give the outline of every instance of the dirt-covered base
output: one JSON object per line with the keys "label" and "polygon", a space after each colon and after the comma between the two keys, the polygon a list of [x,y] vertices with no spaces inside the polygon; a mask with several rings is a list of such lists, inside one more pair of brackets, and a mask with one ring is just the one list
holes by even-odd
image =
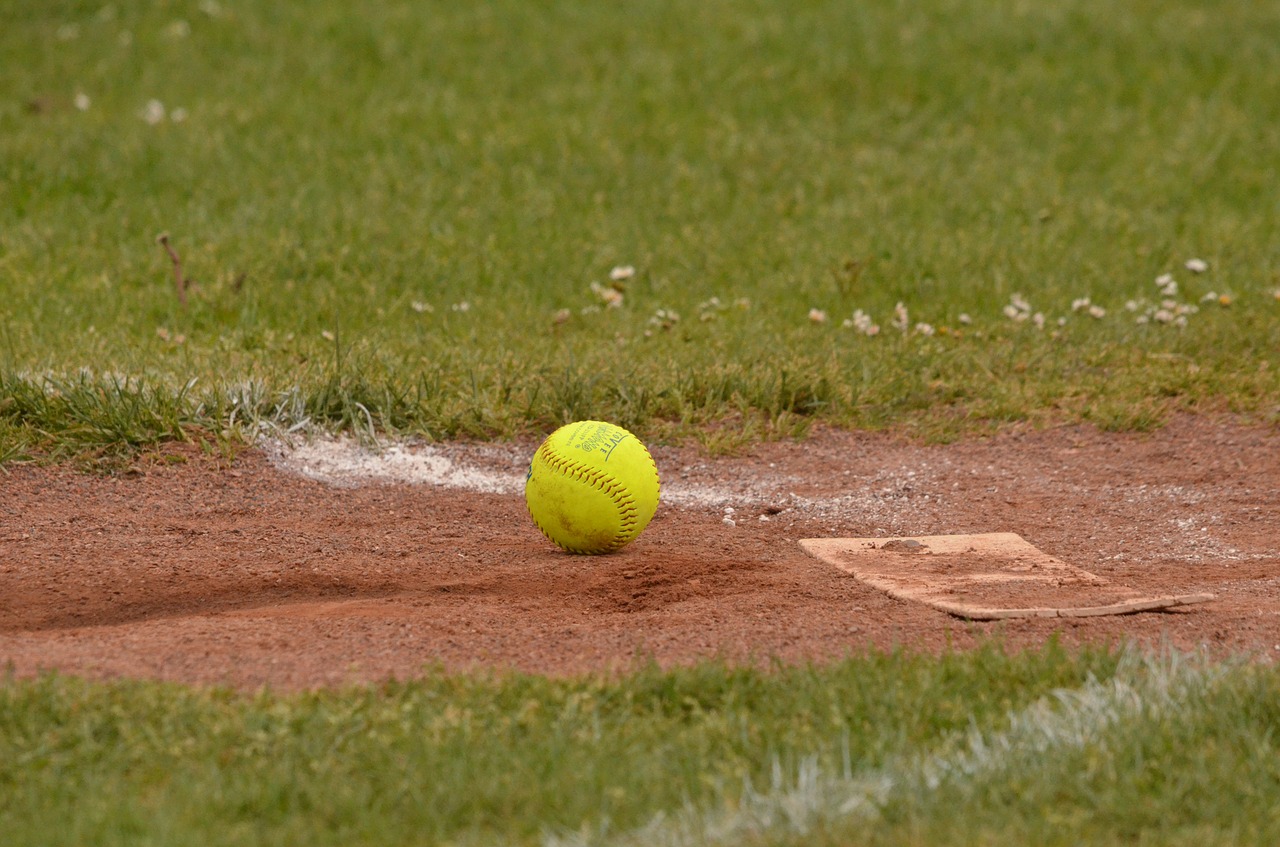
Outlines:
{"label": "dirt-covered base", "polygon": [[[1078,426],[941,446],[917,446],[889,436],[821,430],[801,444],[764,444],[745,457],[710,459],[691,450],[654,450],[668,497],[642,538],[617,554],[595,558],[563,554],[546,542],[528,518],[516,484],[535,444],[401,448],[398,454],[438,473],[419,482],[362,482],[268,450],[243,454],[230,466],[189,452],[141,464],[138,473],[103,478],[65,468],[13,467],[0,480],[0,663],[25,676],[47,668],[96,677],[131,676],[288,689],[411,676],[432,663],[455,669],[489,666],[558,674],[621,669],[651,658],[665,665],[718,656],[739,660],[824,660],[872,646],[932,650],[962,648],[998,634],[1011,648],[1040,644],[1057,632],[1066,643],[1137,641],[1280,656],[1280,432],[1221,420],[1182,418],[1154,435],[1113,435]],[[1015,531],[1044,551],[1106,578],[1152,593],[1215,592],[1218,600],[1182,610],[1115,617],[971,624],[887,596],[806,555],[795,542],[802,537],[914,535]]]}

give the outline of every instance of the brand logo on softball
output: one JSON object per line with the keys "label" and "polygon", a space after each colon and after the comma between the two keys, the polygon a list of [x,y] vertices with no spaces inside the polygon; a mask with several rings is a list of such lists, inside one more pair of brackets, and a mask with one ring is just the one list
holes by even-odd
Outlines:
{"label": "brand logo on softball", "polygon": [[581,425],[578,431],[574,431],[571,442],[575,448],[587,453],[596,453],[606,461],[610,458],[615,448],[631,435],[627,431],[607,423],[589,423]]}

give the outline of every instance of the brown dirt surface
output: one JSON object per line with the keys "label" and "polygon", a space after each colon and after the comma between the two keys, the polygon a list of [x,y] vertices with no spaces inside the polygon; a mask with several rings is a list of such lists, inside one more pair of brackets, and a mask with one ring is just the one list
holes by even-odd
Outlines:
{"label": "brown dirt surface", "polygon": [[[228,463],[176,448],[116,477],[88,475],[67,467],[12,466],[0,474],[0,662],[21,676],[51,669],[98,678],[130,676],[255,688],[295,689],[414,676],[430,665],[461,669],[490,667],[556,674],[619,670],[652,658],[665,666],[710,657],[749,661],[821,661],[872,648],[962,649],[996,635],[1011,648],[1039,645],[1056,633],[1066,644],[1135,642],[1280,657],[1280,430],[1216,418],[1182,417],[1153,434],[1107,434],[1085,426],[1015,432],[947,445],[920,445],[894,436],[822,429],[801,443],[765,443],[738,457],[711,458],[690,448],[655,448],[665,502],[643,536],[617,554],[579,557],[556,550],[535,528],[510,480],[519,480],[536,444],[406,446],[395,449],[500,480],[494,487],[423,483],[320,479],[276,450],[250,450]],[[887,595],[804,553],[795,542],[805,537],[884,537],[1014,531],[1048,554],[1114,582],[1151,594],[1215,593],[1213,602],[1165,612],[1112,617],[970,623]]]}

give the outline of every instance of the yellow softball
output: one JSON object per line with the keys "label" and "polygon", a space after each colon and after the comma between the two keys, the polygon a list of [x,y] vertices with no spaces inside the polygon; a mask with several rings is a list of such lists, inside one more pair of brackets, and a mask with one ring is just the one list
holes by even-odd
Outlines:
{"label": "yellow softball", "polygon": [[560,427],[545,440],[533,455],[526,482],[525,499],[531,518],[546,537],[568,552],[590,554],[614,552],[635,539],[651,520],[659,503],[660,481],[655,463],[647,449],[629,430],[601,421],[580,421]]}

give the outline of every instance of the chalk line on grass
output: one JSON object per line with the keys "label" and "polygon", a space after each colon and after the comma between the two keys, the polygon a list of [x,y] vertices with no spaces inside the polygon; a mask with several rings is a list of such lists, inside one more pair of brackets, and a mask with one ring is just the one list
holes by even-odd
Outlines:
{"label": "chalk line on grass", "polygon": [[896,800],[926,802],[931,794],[946,786],[963,786],[1005,773],[1019,774],[1040,766],[1053,754],[1105,745],[1108,734],[1127,722],[1156,722],[1169,714],[1193,706],[1225,672],[1225,668],[1172,653],[1160,656],[1126,653],[1114,677],[1103,681],[1092,679],[1079,688],[1059,690],[1008,716],[1004,729],[958,733],[945,741],[932,753],[906,757],[876,768],[853,772],[847,760],[840,775],[824,771],[816,755],[803,760],[792,779],[775,763],[770,786],[762,791],[747,785],[732,810],[724,811],[724,798],[714,798],[702,807],[689,806],[672,813],[659,813],[646,825],[631,832],[609,832],[607,822],[595,833],[547,834],[544,847],[587,847],[592,844],[619,847],[686,847],[753,842],[770,835],[803,836],[853,818],[873,822],[885,805]]}

